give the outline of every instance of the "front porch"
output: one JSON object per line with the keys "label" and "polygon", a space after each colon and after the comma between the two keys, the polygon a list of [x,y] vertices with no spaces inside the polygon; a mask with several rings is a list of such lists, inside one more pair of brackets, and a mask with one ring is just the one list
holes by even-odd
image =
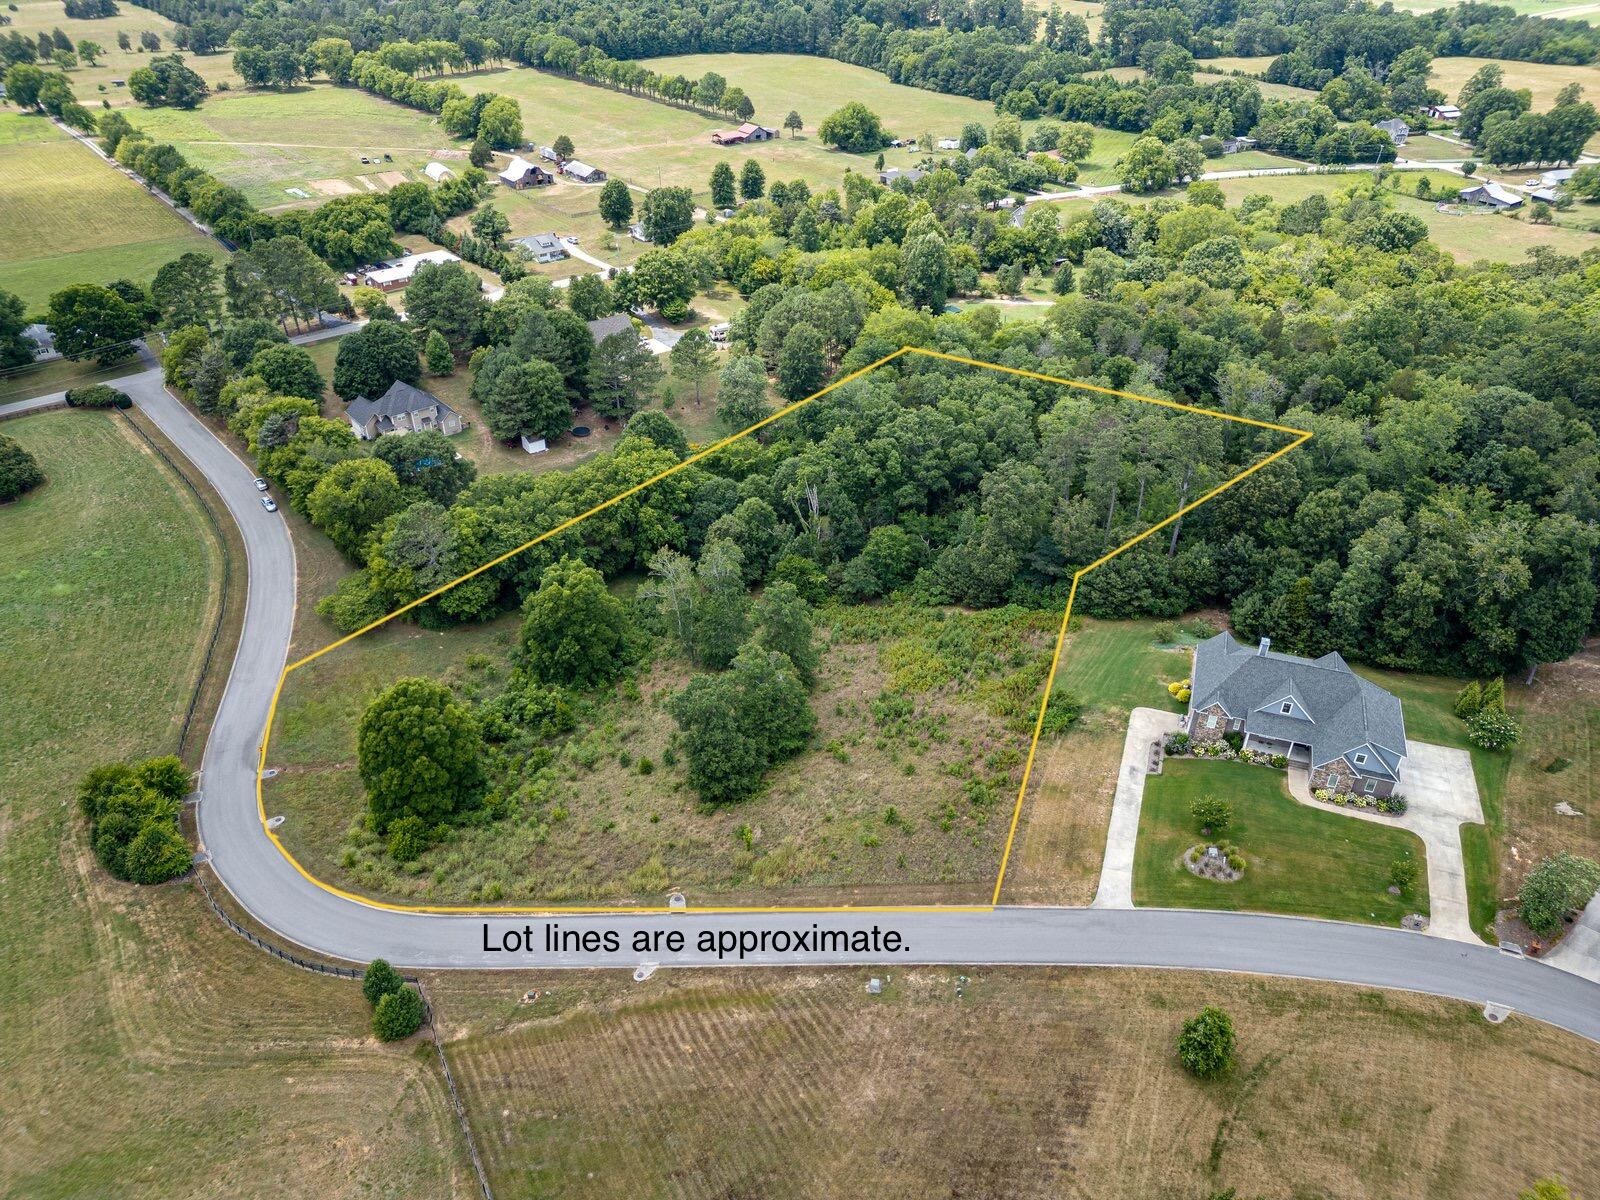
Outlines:
{"label": "front porch", "polygon": [[1311,750],[1309,745],[1290,741],[1267,738],[1251,733],[1246,733],[1242,749],[1270,755],[1284,755],[1290,764],[1307,767],[1311,766]]}

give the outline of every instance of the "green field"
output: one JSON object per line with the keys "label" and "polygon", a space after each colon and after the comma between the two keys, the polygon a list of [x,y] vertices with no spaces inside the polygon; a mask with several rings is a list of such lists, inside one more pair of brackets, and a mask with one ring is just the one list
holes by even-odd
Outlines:
{"label": "green field", "polygon": [[[1299,804],[1288,795],[1283,772],[1246,764],[1169,758],[1161,775],[1149,777],[1145,786],[1134,866],[1134,899],[1139,905],[1273,912],[1396,926],[1406,913],[1428,911],[1424,845],[1419,837],[1406,831]],[[1233,822],[1223,837],[1238,847],[1248,862],[1243,878],[1231,884],[1194,876],[1179,861],[1186,850],[1202,841],[1189,806],[1205,797],[1221,797],[1233,805]],[[1391,862],[1409,855],[1421,868],[1413,895],[1395,897],[1386,892]]]}
{"label": "green field", "polygon": [[[193,163],[242,191],[261,208],[310,203],[286,192],[292,186],[308,192],[317,203],[336,196],[382,191],[401,181],[423,179],[422,169],[429,160],[450,160],[451,166],[465,166],[465,151],[430,116],[354,89],[316,85],[285,92],[240,92],[213,97],[196,110],[141,110],[130,119],[154,140],[172,143]],[[388,152],[394,161],[361,164],[362,155],[379,160]]]}
{"label": "green field", "polygon": [[45,117],[0,113],[0,212],[5,213],[5,233],[0,239],[0,287],[18,294],[30,308],[41,307],[49,294],[71,283],[104,283],[124,276],[145,283],[162,264],[186,252],[199,250],[223,257],[223,249],[121,173],[51,125]]}
{"label": "green field", "polygon": [[[224,83],[237,88],[241,83],[232,69],[232,51],[200,57],[177,49],[173,42],[174,22],[148,9],[130,4],[120,5],[120,12],[113,17],[84,20],[66,18],[62,0],[19,0],[7,14],[13,23],[6,29],[36,40],[38,34],[60,28],[75,44],[82,40],[93,40],[105,50],[93,67],[81,65],[67,73],[75,94],[87,107],[97,108],[103,99],[116,107],[134,105],[130,92],[113,81],[126,79],[134,70],[147,63],[153,54],[140,48],[139,34],[145,30],[156,34],[162,42],[158,54],[182,53],[186,63],[214,88]],[[133,47],[126,51],[118,48],[117,33],[128,32]]]}
{"label": "green field", "polygon": [[37,1199],[183,1197],[466,1195],[456,1139],[436,1071],[407,1047],[381,1048],[364,1037],[365,1006],[356,987],[280,966],[223,928],[187,884],[143,889],[107,880],[90,859],[71,799],[82,772],[109,759],[172,752],[198,667],[221,581],[217,554],[198,506],[120,416],[63,410],[0,424],[38,458],[49,482],[0,512],[0,746],[0,911],[0,1023],[6,1030],[0,1085],[7,1137],[0,1139],[0,1194]]}

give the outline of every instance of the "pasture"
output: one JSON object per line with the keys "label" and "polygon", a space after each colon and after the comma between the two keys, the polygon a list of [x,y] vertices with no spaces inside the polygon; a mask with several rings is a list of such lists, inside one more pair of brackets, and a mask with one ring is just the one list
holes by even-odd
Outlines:
{"label": "pasture", "polygon": [[[65,17],[63,0],[20,0],[9,13],[13,23],[6,29],[36,39],[39,33],[60,29],[76,44],[82,40],[94,40],[104,49],[95,66],[82,64],[66,73],[75,94],[90,109],[97,108],[103,99],[115,107],[134,106],[130,92],[113,81],[126,79],[135,69],[146,64],[154,54],[181,53],[187,66],[196,71],[213,89],[224,83],[237,88],[241,83],[232,68],[232,51],[202,56],[179,50],[173,43],[174,23],[150,9],[124,3],[115,17],[80,20]],[[146,31],[160,38],[160,49],[154,52],[142,49],[138,36]],[[131,49],[121,50],[116,39],[120,32],[130,36]]]}
{"label": "pasture", "polygon": [[[446,1047],[498,1200],[737,1197],[1102,1197],[1449,1197],[1453,1200],[1505,1200],[1550,1173],[1586,1196],[1600,1173],[1600,1130],[1593,1121],[1549,1119],[1552,1112],[1588,1112],[1600,1066],[1600,1048],[1521,1017],[1491,1027],[1472,1005],[1407,994],[1247,976],[1126,970],[889,968],[828,971],[664,971],[640,985],[615,972],[438,975],[430,985],[450,1028]],[[1228,1078],[1203,1085],[1182,1071],[1173,1048],[1182,1023],[1207,1003],[1225,1007],[1238,1026],[1238,1063]],[[864,991],[870,976],[886,981],[881,996]]]}
{"label": "pasture", "polygon": [[367,1008],[356,985],[299,972],[274,961],[222,927],[189,882],[144,889],[111,881],[92,862],[73,799],[80,775],[104,761],[172,752],[217,600],[221,565],[207,523],[189,493],[119,415],[61,410],[12,420],[0,427],[37,456],[49,482],[15,503],[0,506],[0,638],[10,651],[0,659],[0,831],[0,959],[19,966],[0,975],[0,1023],[8,1030],[0,1097],[8,1134],[0,1143],[0,1192],[31,1197],[139,1197],[370,1196],[385,1190],[467,1198],[469,1180],[437,1068],[406,1045],[381,1048],[366,1037]]}
{"label": "pasture", "polygon": [[161,265],[185,252],[200,251],[223,257],[223,247],[190,226],[172,210],[40,116],[0,113],[0,211],[5,213],[5,236],[0,239],[0,287],[18,294],[31,309],[41,307],[49,294],[72,283],[104,283],[123,277],[146,283]]}
{"label": "pasture", "polygon": [[1553,106],[1557,93],[1571,82],[1584,86],[1586,99],[1600,102],[1600,67],[1593,65],[1558,65],[1474,57],[1440,57],[1433,60],[1429,83],[1454,99],[1464,85],[1479,68],[1491,63],[1499,65],[1504,73],[1504,86],[1515,89],[1527,88],[1531,91],[1534,111],[1544,111]]}
{"label": "pasture", "polygon": [[[440,160],[458,168],[466,165],[465,149],[441,129],[434,117],[352,89],[313,85],[286,92],[239,92],[213,97],[196,110],[159,109],[141,110],[130,119],[155,141],[172,143],[193,163],[240,190],[262,209],[322,202],[337,196],[380,192],[401,181],[425,179],[421,171],[429,160]],[[308,201],[287,192],[291,186],[311,195]]]}

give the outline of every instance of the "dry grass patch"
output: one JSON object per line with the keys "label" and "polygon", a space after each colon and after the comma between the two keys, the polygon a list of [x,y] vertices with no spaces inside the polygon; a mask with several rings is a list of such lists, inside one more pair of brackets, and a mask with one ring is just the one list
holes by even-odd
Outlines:
{"label": "dry grass patch", "polygon": [[[1600,1183],[1600,1124],[1549,1117],[1592,1112],[1600,1091],[1600,1047],[1519,1018],[1492,1028],[1469,1005],[1407,995],[1246,977],[1128,971],[973,969],[961,1000],[953,969],[894,970],[883,996],[864,994],[869,971],[663,972],[641,987],[620,974],[530,973],[438,977],[430,986],[448,1017],[448,1046],[497,1198],[808,1196],[1207,1197],[1235,1187],[1240,1196],[1504,1200],[1542,1174],[1559,1174],[1582,1196]],[[1231,1080],[1201,1085],[1178,1067],[1173,1044],[1182,1021],[1208,1002],[1227,1007],[1240,1029],[1239,1065]],[[537,1004],[516,1002],[528,987],[544,990]]]}

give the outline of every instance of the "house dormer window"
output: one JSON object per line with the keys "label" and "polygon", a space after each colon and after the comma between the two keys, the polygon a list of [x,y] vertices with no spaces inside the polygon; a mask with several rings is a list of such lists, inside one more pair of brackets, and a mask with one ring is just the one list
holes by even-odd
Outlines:
{"label": "house dormer window", "polygon": [[1292,701],[1285,700],[1280,707],[1280,713],[1284,715],[1288,715],[1292,713],[1294,708]]}
{"label": "house dormer window", "polygon": [[1367,756],[1363,753],[1358,753],[1353,758],[1353,763],[1357,766],[1365,765],[1367,761]]}

